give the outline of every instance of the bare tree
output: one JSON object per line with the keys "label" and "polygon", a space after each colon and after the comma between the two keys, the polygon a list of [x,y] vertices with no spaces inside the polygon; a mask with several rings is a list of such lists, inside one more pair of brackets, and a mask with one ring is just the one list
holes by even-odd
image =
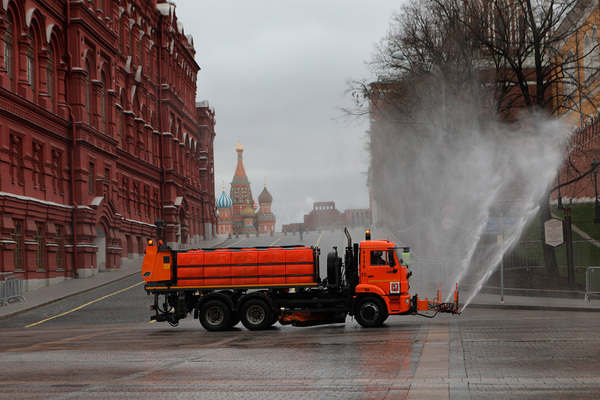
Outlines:
{"label": "bare tree", "polygon": [[[492,0],[474,1],[452,0],[432,0],[449,16],[458,17],[463,25],[471,31],[474,39],[481,47],[482,55],[492,62],[498,100],[498,113],[509,117],[517,110],[526,110],[532,112],[543,110],[555,116],[581,104],[581,97],[586,96],[585,79],[581,80],[579,74],[589,75],[590,63],[585,63],[597,49],[597,43],[584,49],[582,53],[576,51],[565,54],[569,40],[576,40],[579,32],[590,30],[590,25],[585,22],[586,10],[596,5],[590,0]],[[558,272],[554,248],[544,244],[544,258],[548,273],[558,277]],[[549,190],[540,202],[540,217],[542,237],[544,237],[544,222],[551,218],[550,194]],[[590,102],[591,97],[584,100]]]}
{"label": "bare tree", "polygon": [[[401,125],[405,134],[412,123],[412,131],[422,135],[422,126],[416,127],[418,115],[432,115],[421,111],[427,107],[440,109],[440,102],[449,105],[456,96],[461,96],[471,102],[481,117],[479,123],[484,125],[486,120],[498,118],[513,122],[523,112],[533,115],[541,112],[552,115],[578,113],[586,120],[582,106],[595,111],[594,97],[587,88],[598,67],[598,41],[583,46],[583,51],[578,51],[580,38],[592,28],[586,20],[590,9],[598,5],[593,0],[417,0],[405,5],[395,14],[391,30],[377,47],[371,62],[372,69],[379,79],[377,84],[355,81],[349,83],[349,91],[356,101],[356,108],[346,113],[356,115],[377,113],[379,117]],[[559,276],[553,247],[544,246],[544,256],[547,270],[551,275]],[[550,216],[550,189],[540,202],[540,217],[542,236],[544,223]],[[444,89],[434,97],[427,89],[437,80]],[[390,56],[400,50],[410,65],[400,63]],[[571,162],[570,173],[583,177],[590,173],[586,170],[581,171]],[[457,112],[451,107],[442,107],[444,112]],[[372,155],[375,150],[374,146],[385,146],[370,142]],[[445,129],[453,130],[446,122]],[[566,151],[572,155],[578,152]]]}

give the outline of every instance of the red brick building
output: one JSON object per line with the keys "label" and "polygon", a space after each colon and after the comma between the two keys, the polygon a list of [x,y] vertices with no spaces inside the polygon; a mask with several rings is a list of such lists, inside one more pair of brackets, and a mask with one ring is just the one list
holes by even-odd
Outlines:
{"label": "red brick building", "polygon": [[75,275],[86,276],[103,269],[119,268],[123,258],[135,258],[143,253],[146,240],[156,235],[155,220],[162,219],[166,222],[165,239],[172,244],[191,243],[212,237],[215,231],[213,165],[214,113],[207,102],[196,103],[196,77],[199,70],[191,37],[186,35],[172,4],[155,0],[4,0],[0,9],[0,272],[14,272],[23,276],[29,288],[40,286]]}
{"label": "red brick building", "polygon": [[347,209],[343,213],[336,209],[335,202],[331,201],[325,202],[317,202],[313,203],[313,210],[308,214],[304,214],[304,223],[294,223],[285,225],[281,228],[283,232],[293,232],[301,230],[310,231],[338,228],[361,226],[370,226],[372,221],[372,216],[371,209]]}

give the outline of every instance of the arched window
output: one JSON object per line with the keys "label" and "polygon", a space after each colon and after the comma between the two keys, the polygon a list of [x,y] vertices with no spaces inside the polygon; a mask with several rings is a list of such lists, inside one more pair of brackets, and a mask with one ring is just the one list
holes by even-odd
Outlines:
{"label": "arched window", "polygon": [[33,36],[30,29],[28,35],[27,33],[28,45],[26,51],[26,78],[29,85],[33,93],[35,99],[36,87],[35,77],[36,65],[34,53],[34,45],[35,45]]}
{"label": "arched window", "polygon": [[564,100],[567,102],[570,97],[571,99],[572,94],[576,87],[576,76],[577,78],[576,64],[574,59],[574,55],[572,51],[570,51],[568,56],[563,65],[563,90]]}
{"label": "arched window", "polygon": [[46,72],[47,90],[48,98],[50,102],[50,108],[53,112],[54,108],[55,82],[54,65],[54,57],[53,48],[51,44],[48,48],[48,59],[46,67]]}
{"label": "arched window", "polygon": [[84,106],[85,104],[85,111],[88,117],[88,124],[92,125],[91,124],[92,120],[91,115],[92,117],[91,110],[91,71],[88,59],[85,62],[85,70],[86,74],[84,79],[85,101]]}
{"label": "arched window", "polygon": [[34,236],[34,240],[36,241],[38,246],[36,250],[36,263],[37,271],[43,271],[45,268],[45,262],[44,258],[45,252],[44,224],[37,221],[36,226],[36,232]]}
{"label": "arched window", "polygon": [[584,67],[584,79],[587,80],[591,76],[592,72],[591,70],[592,66],[592,53],[593,49],[592,47],[592,43],[589,32],[585,34],[583,41],[583,45]]}
{"label": "arched window", "polygon": [[123,94],[121,94],[120,101],[121,108],[119,114],[120,121],[119,128],[119,137],[120,135],[122,145],[124,145],[123,141],[126,136],[126,121],[124,116],[125,104],[125,100]]}
{"label": "arched window", "polygon": [[117,27],[116,32],[118,36],[118,39],[119,49],[122,53],[123,51],[123,31],[122,26],[123,28],[123,22],[122,24],[120,14],[118,18],[116,18]]}
{"label": "arched window", "polygon": [[14,37],[13,35],[14,29],[12,21],[10,14],[7,13],[5,18],[7,27],[3,38],[4,42],[4,64],[7,75],[9,79],[10,85],[10,89],[14,91],[14,75],[14,60],[13,56],[14,42]]}
{"label": "arched window", "polygon": [[106,111],[107,103],[106,98],[107,94],[107,90],[106,85],[107,81],[106,79],[106,75],[104,71],[102,71],[101,74],[100,102],[101,111],[101,124],[100,128],[102,133],[107,133],[107,109]]}
{"label": "arched window", "polygon": [[56,230],[55,243],[57,247],[56,256],[56,262],[57,270],[64,270],[64,244],[63,231],[63,227],[59,225],[56,225]]}
{"label": "arched window", "polygon": [[13,220],[14,228],[11,236],[13,240],[16,244],[14,251],[14,266],[15,270],[22,271],[23,269],[23,239],[22,226],[23,220]]}

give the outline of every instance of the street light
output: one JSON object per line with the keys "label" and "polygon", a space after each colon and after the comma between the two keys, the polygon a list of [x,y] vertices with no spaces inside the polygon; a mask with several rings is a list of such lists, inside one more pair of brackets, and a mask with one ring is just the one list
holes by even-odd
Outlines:
{"label": "street light", "polygon": [[393,53],[391,57],[397,60],[407,62],[412,65],[412,64],[416,64],[423,65],[425,71],[433,74],[439,79],[442,86],[442,118],[443,125],[445,125],[446,103],[446,94],[445,81],[442,73],[438,66],[430,62],[426,62],[417,60],[410,59],[400,50]]}
{"label": "street light", "polygon": [[594,223],[600,223],[600,206],[598,198],[597,176],[597,171],[599,163],[598,161],[594,160],[591,164],[594,176],[595,201],[595,212]]}

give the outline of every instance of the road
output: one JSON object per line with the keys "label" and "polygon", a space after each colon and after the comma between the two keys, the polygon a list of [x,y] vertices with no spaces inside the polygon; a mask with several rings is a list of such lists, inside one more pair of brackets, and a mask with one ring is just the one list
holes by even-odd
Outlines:
{"label": "road", "polygon": [[[417,316],[390,317],[383,328],[364,329],[349,317],[345,324],[306,328],[284,327],[277,324],[270,330],[251,332],[239,325],[227,332],[206,332],[197,321],[188,317],[175,328],[165,323],[149,323],[151,299],[145,294],[140,276],[133,276],[113,284],[0,321],[0,399],[163,399],[167,398],[220,399],[521,399],[598,398],[600,393],[600,321],[596,313],[517,310],[467,309],[460,316],[438,315],[433,320]],[[264,237],[259,240],[292,240]]]}

